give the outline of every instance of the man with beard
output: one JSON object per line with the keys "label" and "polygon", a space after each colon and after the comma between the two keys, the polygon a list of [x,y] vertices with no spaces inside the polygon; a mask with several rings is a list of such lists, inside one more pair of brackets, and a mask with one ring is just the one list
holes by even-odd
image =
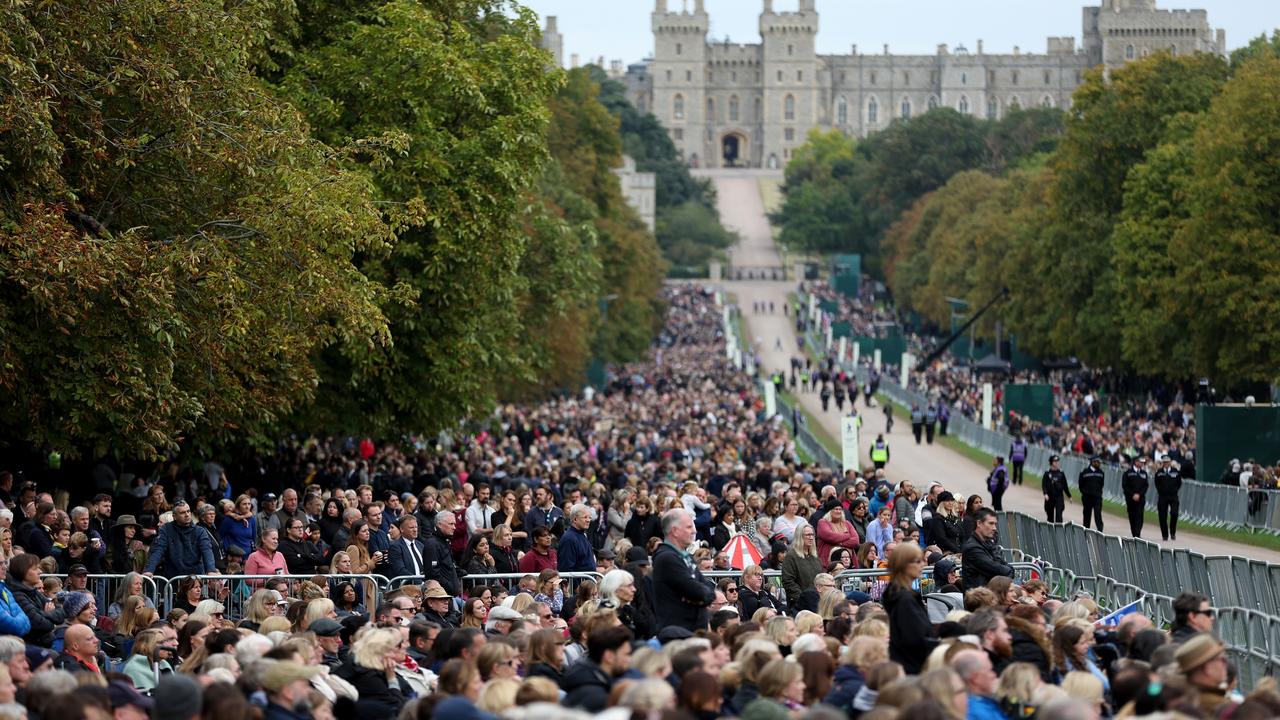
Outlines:
{"label": "man with beard", "polygon": [[981,647],[986,653],[994,670],[998,674],[1005,664],[1006,666],[1012,653],[1012,639],[1006,619],[1000,612],[993,608],[987,607],[976,612],[968,618],[965,624],[969,634],[977,636]]}

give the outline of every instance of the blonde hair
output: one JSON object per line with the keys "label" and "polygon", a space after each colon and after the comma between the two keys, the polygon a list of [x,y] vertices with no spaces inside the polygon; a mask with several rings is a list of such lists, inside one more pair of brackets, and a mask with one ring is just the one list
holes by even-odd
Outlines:
{"label": "blonde hair", "polygon": [[782,646],[787,623],[795,623],[790,617],[783,615],[779,615],[769,620],[765,626],[765,632],[769,639],[778,645]]}
{"label": "blonde hair", "polygon": [[381,671],[383,667],[383,657],[391,650],[399,646],[402,638],[402,631],[386,628],[373,628],[356,640],[351,649],[351,656],[354,663],[359,666]]}
{"label": "blonde hair", "polygon": [[669,683],[662,679],[650,678],[633,683],[622,692],[619,704],[633,711],[646,712],[660,712],[667,709],[673,709],[675,702],[675,692]]}
{"label": "blonde hair", "polygon": [[831,588],[822,593],[819,600],[818,609],[818,613],[823,620],[828,620],[834,617],[835,608],[842,600],[846,599],[844,594],[835,588]]}
{"label": "blonde hair", "polygon": [[475,661],[477,667],[483,680],[488,681],[492,678],[495,669],[500,665],[508,662],[518,655],[518,651],[513,647],[505,643],[494,642],[485,644],[478,652]]}
{"label": "blonde hair", "polygon": [[1041,683],[1041,678],[1038,668],[1033,664],[1025,662],[1015,662],[1006,667],[999,677],[996,695],[998,699],[1013,702],[1030,703],[1034,693]]}
{"label": "blonde hair", "polygon": [[841,663],[855,667],[864,672],[873,665],[888,660],[888,648],[882,639],[867,635],[854,638],[841,657]]}
{"label": "blonde hair", "polygon": [[519,593],[508,597],[504,604],[509,604],[509,607],[524,616],[535,603],[533,596],[526,593]]}
{"label": "blonde hair", "polygon": [[763,698],[777,699],[781,698],[787,687],[793,682],[803,676],[803,670],[798,663],[779,658],[771,661],[761,670],[757,682],[759,689],[759,696]]}
{"label": "blonde hair", "polygon": [[814,633],[823,629],[823,619],[819,614],[806,610],[802,610],[796,616],[794,620],[797,634],[801,635],[810,633]]}
{"label": "blonde hair", "polygon": [[889,629],[888,624],[881,620],[877,619],[869,619],[853,627],[853,638],[864,637],[871,637],[883,640],[889,638]]}
{"label": "blonde hair", "polygon": [[516,705],[516,696],[521,684],[517,680],[505,678],[497,678],[487,682],[481,690],[476,706],[479,710],[495,714],[500,714]]}
{"label": "blonde hair", "polygon": [[259,625],[258,633],[265,636],[273,632],[280,632],[289,633],[293,630],[290,621],[284,616],[273,615],[262,621]]}
{"label": "blonde hair", "polygon": [[631,658],[631,669],[638,671],[647,677],[664,677],[671,666],[666,654],[651,647],[645,646],[635,651]]}
{"label": "blonde hair", "polygon": [[1088,671],[1073,671],[1067,673],[1063,679],[1061,687],[1070,697],[1084,700],[1096,706],[1104,698],[1104,688],[1101,680]]}
{"label": "blonde hair", "polygon": [[[817,557],[816,540],[816,533],[810,525],[803,523],[800,527],[796,529],[793,537],[793,541],[787,549],[788,555],[794,555],[798,557]],[[813,538],[813,545],[812,549],[805,549],[804,534],[806,530],[811,531]]]}
{"label": "blonde hair", "polygon": [[312,623],[320,619],[327,617],[328,613],[336,611],[333,601],[327,598],[317,598],[312,600],[308,601],[300,623],[300,631],[306,631]]}
{"label": "blonde hair", "polygon": [[258,624],[275,615],[272,606],[278,602],[274,591],[263,588],[256,591],[251,595],[245,606],[245,619]]}
{"label": "blonde hair", "polygon": [[127,636],[134,636],[157,618],[148,618],[145,598],[138,595],[130,595],[121,605],[121,613],[114,627],[114,632]]}

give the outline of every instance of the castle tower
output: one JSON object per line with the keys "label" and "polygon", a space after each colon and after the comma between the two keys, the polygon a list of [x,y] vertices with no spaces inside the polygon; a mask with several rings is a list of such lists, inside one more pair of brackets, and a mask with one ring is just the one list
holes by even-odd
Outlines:
{"label": "castle tower", "polygon": [[707,35],[710,23],[702,0],[695,0],[693,12],[687,9],[688,1],[680,12],[668,11],[666,0],[656,0],[652,20],[655,48],[652,66],[652,112],[670,132],[674,143],[684,159],[692,165],[705,165],[708,129],[706,113]]}
{"label": "castle tower", "polygon": [[541,39],[541,47],[551,53],[555,68],[562,68],[564,63],[563,52],[563,35],[558,31],[557,16],[546,16]]}
{"label": "castle tower", "polygon": [[1168,52],[1178,56],[1199,53],[1225,54],[1225,32],[1211,28],[1206,10],[1171,10],[1159,9],[1155,0],[1104,0],[1101,7],[1086,8],[1084,14],[1084,47],[1092,62],[1103,65],[1109,70],[1116,69],[1125,63],[1158,52]]}
{"label": "castle tower", "polygon": [[766,0],[759,22],[762,41],[763,89],[763,145],[762,164],[766,167],[785,167],[793,151],[803,144],[808,130],[818,125],[819,118],[818,97],[818,64],[815,45],[819,22],[814,0],[800,0],[797,12],[775,12],[770,1]]}

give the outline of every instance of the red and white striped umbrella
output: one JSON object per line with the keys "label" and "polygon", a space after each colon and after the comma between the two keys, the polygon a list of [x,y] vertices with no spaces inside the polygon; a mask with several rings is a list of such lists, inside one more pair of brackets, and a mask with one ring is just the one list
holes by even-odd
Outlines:
{"label": "red and white striped umbrella", "polygon": [[759,551],[747,535],[740,533],[733,536],[724,547],[723,552],[727,554],[729,564],[739,570],[743,570],[750,565],[760,565],[762,557]]}

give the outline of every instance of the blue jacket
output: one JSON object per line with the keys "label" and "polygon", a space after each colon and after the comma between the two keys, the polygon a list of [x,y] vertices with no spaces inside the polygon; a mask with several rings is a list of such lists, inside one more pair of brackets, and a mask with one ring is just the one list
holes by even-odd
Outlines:
{"label": "blue jacket", "polygon": [[590,541],[584,532],[571,527],[564,534],[560,541],[558,548],[558,571],[563,572],[594,572],[597,568],[594,553]]}
{"label": "blue jacket", "polygon": [[988,697],[970,694],[968,698],[968,708],[966,720],[1009,720],[996,701]]}
{"label": "blue jacket", "polygon": [[835,671],[832,687],[824,701],[827,704],[845,711],[849,713],[854,698],[865,683],[865,677],[857,668],[851,665],[839,665]]}
{"label": "blue jacket", "polygon": [[0,580],[0,634],[24,637],[31,629],[31,623],[30,619],[17,602],[12,592]]}
{"label": "blue jacket", "polygon": [[246,557],[253,552],[257,535],[257,520],[256,516],[250,516],[247,527],[243,522],[224,515],[219,526],[219,535],[224,546],[240,548]]}
{"label": "blue jacket", "polygon": [[216,566],[212,551],[212,542],[208,533],[196,524],[181,526],[176,521],[168,523],[162,527],[153,542],[144,571],[154,573],[163,564],[163,575],[170,577],[185,575],[201,575],[216,571]]}

